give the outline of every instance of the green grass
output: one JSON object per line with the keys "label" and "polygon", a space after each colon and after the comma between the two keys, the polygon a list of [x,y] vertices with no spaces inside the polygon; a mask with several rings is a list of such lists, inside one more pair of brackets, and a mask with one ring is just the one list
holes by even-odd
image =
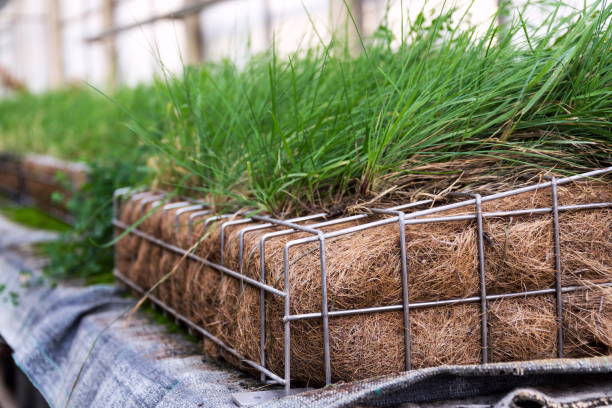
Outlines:
{"label": "green grass", "polygon": [[4,100],[0,104],[0,151],[47,154],[72,161],[111,161],[120,157],[129,162],[135,160],[145,148],[134,133],[130,129],[131,116],[126,111],[146,122],[149,130],[154,130],[158,123],[157,119],[162,108],[160,99],[151,97],[155,90],[149,86],[142,86],[134,88],[122,88],[107,97],[86,85],[40,94],[30,94],[26,93]]}
{"label": "green grass", "polygon": [[91,167],[88,182],[65,203],[74,217],[73,226],[62,230],[58,240],[45,244],[42,249],[51,258],[45,272],[53,278],[75,277],[95,280],[104,278],[112,269],[113,260],[112,248],[103,246],[112,239],[111,214],[111,198],[114,190],[120,187],[142,183],[147,179],[146,161],[151,148],[143,144],[131,129],[136,119],[153,133],[160,124],[161,112],[165,107],[162,99],[155,97],[156,92],[153,86],[141,86],[132,89],[124,88],[108,96],[103,95],[96,90],[83,86],[36,95],[25,93],[0,102],[0,151],[47,154],[69,160],[86,162]]}
{"label": "green grass", "polygon": [[111,284],[115,282],[115,278],[111,271],[107,271],[109,272],[93,275],[86,278],[86,284],[88,285],[107,284]]}
{"label": "green grass", "polygon": [[0,214],[3,216],[16,223],[32,228],[50,231],[63,232],[70,230],[70,226],[35,208],[29,207],[20,207],[20,206],[5,204],[7,205],[0,205]]}
{"label": "green grass", "polygon": [[409,189],[411,171],[424,165],[480,157],[501,159],[507,164],[551,168],[572,172],[610,163],[612,103],[612,45],[611,4],[598,2],[567,17],[559,17],[554,9],[542,26],[530,30],[519,18],[502,32],[493,19],[487,32],[479,36],[475,27],[459,28],[460,14],[443,12],[429,24],[421,17],[407,28],[399,46],[392,46],[391,35],[383,26],[373,38],[364,40],[366,47],[359,57],[351,58],[341,44],[332,42],[288,58],[278,58],[273,51],[255,58],[242,69],[228,62],[187,70],[182,77],[168,80],[159,90],[174,108],[167,110],[165,133],[138,132],[159,152],[155,159],[158,180],[193,195],[207,196],[210,201],[235,207],[249,206],[276,213],[306,212],[317,206],[329,207],[369,199],[399,184]]}
{"label": "green grass", "polygon": [[[479,168],[484,173],[502,178],[517,168],[550,169],[570,173],[612,164],[612,5],[602,0],[563,18],[555,7],[540,27],[529,27],[520,17],[501,30],[494,17],[484,34],[466,22],[463,16],[452,10],[442,10],[431,20],[423,14],[403,27],[404,38],[395,39],[384,23],[372,37],[363,39],[364,50],[354,57],[343,44],[334,40],[286,57],[279,57],[273,49],[239,67],[228,61],[187,68],[179,76],[160,78],[150,85],[121,89],[107,97],[90,88],[79,87],[37,95],[24,94],[0,102],[0,150],[41,153],[89,163],[93,170],[88,185],[68,203],[76,218],[75,226],[47,249],[52,259],[49,269],[51,276],[103,276],[112,268],[112,248],[103,245],[112,238],[110,203],[113,189],[143,183],[206,199],[222,210],[249,207],[279,215],[307,213],[318,207],[334,210],[372,199],[394,200],[415,187],[415,177],[437,176],[443,163],[456,162],[478,167],[479,160],[496,160],[499,164]],[[462,175],[456,169],[449,173],[449,183]],[[459,188],[469,181],[462,180],[454,186]]]}

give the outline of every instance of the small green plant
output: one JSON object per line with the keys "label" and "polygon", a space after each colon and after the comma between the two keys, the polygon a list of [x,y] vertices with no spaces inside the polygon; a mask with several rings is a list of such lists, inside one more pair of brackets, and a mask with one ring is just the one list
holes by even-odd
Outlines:
{"label": "small green plant", "polygon": [[108,163],[101,164],[96,162],[91,163],[88,182],[79,190],[75,192],[71,199],[67,202],[67,206],[74,218],[74,222],[71,228],[63,232],[56,241],[45,244],[44,248],[49,257],[49,263],[45,269],[47,275],[53,278],[67,278],[74,277],[87,278],[93,282],[101,282],[108,281],[108,275],[112,271],[113,259],[113,248],[104,244],[112,240],[113,228],[111,223],[112,215],[112,198],[114,190],[122,186],[138,184],[144,180],[146,169],[133,161],[118,161],[112,164]]}
{"label": "small green plant", "polygon": [[18,293],[13,291],[10,291],[8,294],[8,302],[14,307],[19,307],[20,303],[20,297]]}

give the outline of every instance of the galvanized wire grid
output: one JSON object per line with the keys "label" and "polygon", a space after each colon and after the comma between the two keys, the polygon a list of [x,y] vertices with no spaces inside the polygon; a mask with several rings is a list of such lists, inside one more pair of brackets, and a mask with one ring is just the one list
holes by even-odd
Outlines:
{"label": "galvanized wire grid", "polygon": [[[329,333],[329,318],[334,317],[370,313],[403,311],[404,325],[405,369],[411,370],[411,348],[410,309],[479,302],[481,311],[482,364],[489,363],[489,349],[487,328],[488,302],[499,299],[549,294],[556,294],[557,340],[557,356],[563,358],[563,309],[562,294],[584,289],[585,286],[561,286],[561,257],[559,223],[559,212],[608,208],[612,207],[612,202],[605,202],[560,206],[558,202],[557,187],[580,179],[604,175],[612,171],[611,167],[560,179],[552,177],[547,182],[485,196],[477,194],[460,193],[472,197],[463,201],[408,213],[406,210],[433,203],[433,200],[424,200],[385,209],[370,208],[371,213],[391,216],[364,224],[324,233],[320,228],[367,218],[371,214],[362,214],[325,221],[327,214],[323,213],[285,220],[258,215],[227,221],[221,225],[221,251],[219,264],[210,261],[128,225],[117,219],[117,210],[120,199],[132,193],[129,189],[116,190],[114,197],[114,225],[154,244],[211,267],[219,272],[259,289],[260,330],[259,349],[259,362],[250,360],[203,328],[199,326],[116,270],[115,274],[118,279],[138,292],[146,295],[156,305],[192,330],[209,339],[243,362],[261,372],[261,380],[283,385],[288,392],[291,387],[291,322],[303,319],[322,319],[325,381],[329,385],[332,378]],[[385,225],[398,222],[399,227],[402,297],[402,304],[346,310],[329,310],[327,302],[327,281],[326,240],[332,238]],[[409,303],[409,273],[407,260],[405,226],[410,225],[476,219],[480,292],[478,296],[445,300]],[[553,214],[553,224],[555,280],[554,288],[493,295],[487,295],[485,280],[485,260],[483,219],[493,217],[529,216],[537,214]],[[322,300],[320,313],[290,314],[290,273],[289,254],[292,247],[318,241],[319,245]],[[274,373],[266,367],[266,321],[265,304],[267,295],[284,297],[284,376]],[[286,243],[283,250],[284,270],[284,291],[266,284],[265,261],[265,244],[270,238],[303,232],[312,236],[292,240]],[[482,203],[543,188],[551,188],[551,207],[492,212],[482,212]],[[180,208],[176,213],[176,227],[179,228],[179,216],[191,211],[188,220],[188,232],[193,233],[193,226],[197,219],[212,214],[205,204],[188,201],[163,205],[164,193],[134,193],[132,200],[140,200],[140,214],[144,215],[146,204],[162,205],[163,211]],[[266,233],[260,239],[258,244],[261,274],[259,280],[243,275],[243,259],[245,235],[251,232],[275,227],[288,227],[283,230]],[[260,221],[259,225],[246,227],[239,231],[239,252],[240,266],[237,272],[224,265],[226,227]],[[423,218],[419,217],[473,205],[476,211],[470,214]],[[223,214],[205,219],[205,230],[211,223],[228,218],[235,218],[236,214]],[[321,222],[305,226],[297,223],[321,218]],[[612,281],[598,286],[612,288]]]}

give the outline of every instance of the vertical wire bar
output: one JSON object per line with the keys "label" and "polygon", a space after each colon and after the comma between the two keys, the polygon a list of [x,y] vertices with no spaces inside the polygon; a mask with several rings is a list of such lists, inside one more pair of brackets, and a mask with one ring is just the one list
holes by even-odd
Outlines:
{"label": "vertical wire bar", "polygon": [[[250,218],[243,218],[245,219],[234,220],[225,222],[221,225],[220,236],[220,265],[225,266],[224,260],[225,256],[224,254],[225,250],[225,231],[228,226],[238,225],[254,221]],[[233,215],[239,215],[237,213]]]}
{"label": "vertical wire bar", "polygon": [[326,256],[325,239],[324,235],[321,231],[319,234],[320,250],[320,255],[322,287],[322,320],[323,330],[324,358],[325,380],[327,386],[331,383],[331,361],[330,352],[329,329],[329,324],[327,290],[327,279]]}
{"label": "vertical wire bar", "polygon": [[561,271],[561,258],[560,239],[559,216],[557,183],[556,178],[552,175],[551,180],[553,226],[554,246],[555,272],[555,285],[557,320],[557,354],[559,358],[563,358],[564,339],[563,338],[563,307],[562,294]]}
{"label": "vertical wire bar", "polygon": [[[265,290],[260,289],[259,300],[259,329],[260,333],[259,344],[259,349],[260,365],[266,369],[266,317],[265,300],[266,294]],[[259,242],[260,264],[260,281],[264,284],[266,283],[265,260],[265,240],[261,239]],[[240,231],[240,238],[239,259],[242,260],[243,254],[245,229]],[[304,219],[317,218],[324,214],[319,214],[314,216],[298,218],[293,220],[294,221]],[[265,383],[266,377],[265,373],[261,372],[260,375],[260,381]],[[255,228],[259,229],[270,228],[264,225]],[[241,267],[240,272],[242,275],[242,261],[240,265]],[[271,228],[275,224],[269,224]]]}
{"label": "vertical wire bar", "polygon": [[187,207],[183,208],[182,208],[176,211],[175,214],[175,232],[180,232],[180,226],[181,228],[180,220],[180,216],[185,213],[203,209],[205,205],[198,204]]}
{"label": "vertical wire bar", "polygon": [[[321,315],[322,319],[323,331],[324,360],[326,384],[331,384],[331,359],[330,355],[328,303],[327,298],[327,274],[326,261],[325,238],[325,233],[320,230],[299,225],[292,222],[284,221],[261,216],[255,216],[257,220],[290,227],[294,229],[310,233],[317,236],[320,244],[320,261],[322,284],[321,290],[322,298],[322,311]],[[285,263],[286,279],[288,283],[288,250],[294,241],[285,244]],[[286,302],[286,317],[288,320],[289,314],[288,305]],[[285,342],[290,341],[286,337]],[[287,291],[286,296],[290,295]]]}
{"label": "vertical wire bar", "polygon": [[409,310],[409,297],[408,270],[406,249],[405,222],[404,213],[400,212],[399,216],[401,265],[402,281],[403,321],[404,319],[404,337],[405,359],[405,366],[406,370],[411,370],[411,332]]}
{"label": "vertical wire bar", "polygon": [[[266,369],[266,291],[260,288],[259,293],[259,364]],[[265,242],[264,240],[259,240],[259,248],[260,260],[259,258],[260,274],[259,278],[262,284],[266,284],[266,266],[264,250]],[[242,229],[240,232],[240,242],[238,252],[238,259],[240,259],[240,273],[242,276],[243,272],[244,239],[247,229]],[[316,214],[311,216],[296,218],[288,221],[297,221],[318,218],[326,214]],[[274,224],[263,224],[252,229],[251,231],[274,227]],[[262,371],[260,374],[261,383],[266,381],[266,374]],[[253,219],[257,219],[255,216]]]}
{"label": "vertical wire bar", "polygon": [[[113,223],[118,217],[118,213],[119,205],[122,195],[128,190],[124,189],[119,189],[115,191],[113,195],[112,207],[112,211]],[[115,267],[118,267],[119,262],[118,261],[118,252],[115,245],[113,249],[113,263]],[[113,240],[117,238],[121,233],[116,227],[113,227]]]}
{"label": "vertical wire bar", "polygon": [[407,258],[405,230],[406,226],[405,219],[405,213],[402,211],[386,209],[370,209],[372,212],[382,214],[394,214],[398,216],[400,244],[401,268],[402,300],[402,304],[404,331],[405,366],[406,371],[411,370],[411,332],[409,310],[410,310],[409,297],[409,282]]}
{"label": "vertical wire bar", "polygon": [[191,236],[193,234],[194,226],[194,222],[196,218],[204,216],[209,214],[212,213],[212,210],[201,210],[203,211],[198,211],[191,214],[190,215],[188,219],[188,234]]}
{"label": "vertical wire bar", "polygon": [[285,245],[283,254],[284,260],[284,278],[285,282],[284,313],[284,369],[285,391],[288,396],[291,384],[291,380],[290,376],[291,372],[290,362],[291,358],[290,341],[290,322],[289,318],[290,314],[290,291],[289,268],[289,247]]}
{"label": "vertical wire bar", "polygon": [[484,249],[484,236],[482,210],[482,199],[480,194],[475,194],[474,196],[476,200],[476,207],[478,238],[479,273],[480,283],[481,318],[481,331],[482,353],[482,363],[484,364],[488,363],[488,314],[486,292],[485,258]]}
{"label": "vertical wire bar", "polygon": [[[260,357],[260,365],[266,369],[266,319],[265,300],[266,294],[264,289],[260,289],[259,300],[259,305],[260,341],[259,345]],[[264,249],[265,241],[260,240],[259,244],[260,248],[260,279],[263,284],[266,284]],[[264,373],[261,373],[260,380],[265,383],[266,377]]]}

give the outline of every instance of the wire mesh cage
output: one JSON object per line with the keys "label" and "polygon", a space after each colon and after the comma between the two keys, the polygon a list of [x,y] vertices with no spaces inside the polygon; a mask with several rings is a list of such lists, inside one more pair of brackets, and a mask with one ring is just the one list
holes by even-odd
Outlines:
{"label": "wire mesh cage", "polygon": [[[121,189],[115,192],[113,224],[122,235],[118,244],[115,274],[118,280],[148,299],[188,328],[214,344],[239,363],[259,373],[261,381],[281,384],[289,391],[295,378],[304,383],[303,370],[318,370],[315,383],[327,384],[352,378],[335,373],[334,368],[369,376],[387,373],[390,368],[401,371],[422,367],[422,362],[415,360],[419,350],[415,350],[415,316],[424,311],[466,305],[468,313],[465,318],[477,321],[479,333],[466,332],[466,338],[476,339],[478,346],[468,362],[485,363],[501,358],[491,339],[500,348],[499,336],[491,330],[492,307],[513,299],[526,299],[547,296],[555,300],[546,307],[553,311],[552,324],[541,347],[560,358],[566,356],[568,329],[565,295],[612,288],[612,268],[605,253],[596,280],[570,279],[566,269],[576,268],[570,261],[564,269],[561,215],[584,212],[609,221],[600,225],[583,225],[604,237],[604,248],[610,248],[610,190],[605,182],[600,193],[588,196],[589,202],[566,204],[560,202],[559,187],[578,181],[604,177],[612,171],[610,167],[564,178],[549,177],[548,181],[490,195],[458,193],[468,199],[440,205],[429,199],[388,208],[370,208],[363,213],[341,218],[330,218],[326,212],[284,220],[248,213],[216,214],[205,203],[189,200],[169,203],[169,196],[161,192],[146,192]],[[469,237],[470,283],[473,293],[438,296],[415,283],[415,260],[411,258],[409,227],[421,232],[444,223],[458,223]],[[526,240],[551,238],[552,254],[537,258],[553,271],[541,282],[531,284],[521,276],[519,285],[502,287],[491,283],[491,270],[508,259],[494,256],[487,221],[542,218],[540,223],[550,229],[551,234],[527,236]],[[356,271],[349,279],[362,279],[359,289],[346,295],[352,301],[373,287],[389,287],[394,295],[387,298],[381,293],[368,293],[368,301],[379,296],[380,305],[346,307],[346,302],[338,301],[343,295],[338,264],[347,253],[334,248],[342,237],[361,237],[360,246],[347,239],[346,250],[358,251],[355,259],[366,262],[372,275],[363,274],[354,262],[346,267]],[[229,324],[229,320],[249,321],[233,330],[247,333],[229,335],[210,327],[189,304],[189,292],[213,291],[218,302],[209,306],[217,324]],[[366,345],[359,345],[360,327],[334,327],[335,322],[357,316],[378,319]],[[532,209],[519,199],[514,208],[488,211],[486,203],[509,202],[529,192],[543,192]],[[381,364],[381,370],[359,371],[360,347],[371,348],[372,356],[380,361],[393,360],[391,365]],[[393,320],[394,338],[402,341],[386,355],[380,350],[390,350],[387,343],[372,347],[376,338],[384,338],[386,321],[393,312],[399,319]],[[179,266],[183,260],[204,269],[217,276],[207,289],[193,284],[203,272],[189,273],[188,268]],[[334,361],[334,346],[354,349],[356,358],[342,364]],[[379,276],[380,262],[392,258],[394,279],[386,281]],[[295,272],[306,257],[309,261],[308,274],[316,283],[306,281]],[[293,298],[302,303],[307,298],[318,305],[318,310],[300,311]],[[609,323],[603,322],[603,344],[612,345]],[[606,318],[608,305],[601,296],[596,316]],[[136,262],[149,257],[152,262],[139,273]],[[498,224],[508,243],[512,238],[507,225]],[[435,324],[443,324],[442,313],[427,317]],[[206,239],[216,242],[199,251],[197,247]],[[457,287],[451,275],[445,275],[445,284]],[[173,265],[160,272],[152,272],[168,261]],[[217,315],[223,307],[234,308],[232,313]],[[137,243],[149,244],[149,252],[139,250]],[[131,218],[125,216],[126,203],[131,203]],[[311,355],[296,357],[296,348]],[[386,246],[382,252],[373,252],[371,248]],[[377,236],[367,234],[376,229],[381,232]],[[246,309],[241,316],[235,305]],[[576,276],[583,277],[589,274],[582,270]],[[313,359],[321,359],[315,364],[305,364]],[[575,242],[575,234],[565,240]],[[524,242],[526,249],[535,242]],[[437,251],[433,244],[426,250]],[[278,273],[271,274],[270,268],[276,268]],[[610,350],[592,350],[604,354]],[[308,290],[299,287],[312,284]],[[416,297],[415,291],[426,295]]]}

